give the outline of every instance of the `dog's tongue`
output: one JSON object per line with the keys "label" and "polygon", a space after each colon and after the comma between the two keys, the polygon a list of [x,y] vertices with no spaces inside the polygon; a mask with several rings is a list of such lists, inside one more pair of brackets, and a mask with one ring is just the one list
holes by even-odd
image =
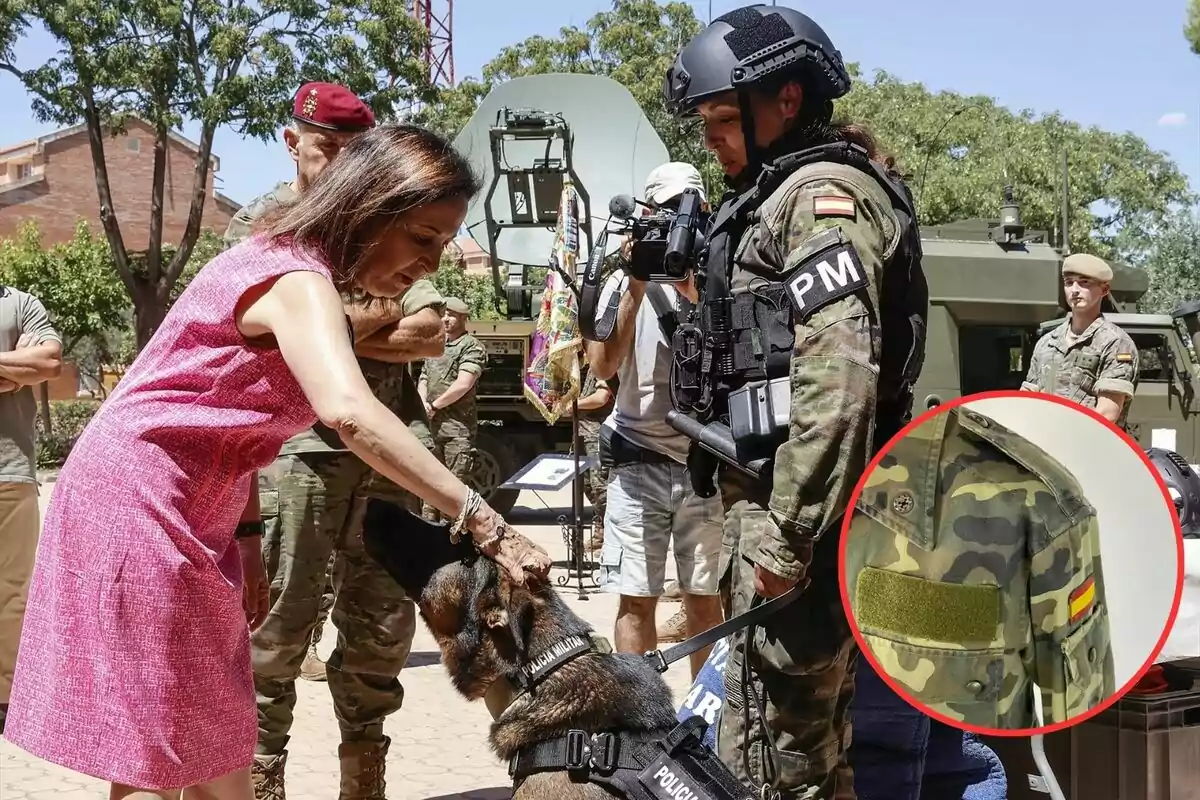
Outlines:
{"label": "dog's tongue", "polygon": [[370,500],[364,519],[362,534],[366,552],[382,566],[410,597],[417,599],[438,569],[470,556],[475,552],[472,543],[466,538],[457,543],[451,543],[447,525],[431,523],[394,504],[377,500]]}

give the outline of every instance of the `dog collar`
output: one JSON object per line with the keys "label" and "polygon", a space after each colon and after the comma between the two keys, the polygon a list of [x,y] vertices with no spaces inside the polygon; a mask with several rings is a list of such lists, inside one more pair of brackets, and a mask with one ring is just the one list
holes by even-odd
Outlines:
{"label": "dog collar", "polygon": [[613,651],[610,641],[592,632],[590,636],[572,636],[564,638],[546,650],[519,671],[502,675],[489,688],[485,696],[485,701],[494,720],[498,720],[520,699],[526,696],[535,685],[543,680],[556,670],[573,659],[590,652],[610,655]]}
{"label": "dog collar", "polygon": [[557,669],[577,657],[596,649],[590,636],[568,636],[555,643],[520,668],[518,672],[512,676],[517,684],[527,691]]}

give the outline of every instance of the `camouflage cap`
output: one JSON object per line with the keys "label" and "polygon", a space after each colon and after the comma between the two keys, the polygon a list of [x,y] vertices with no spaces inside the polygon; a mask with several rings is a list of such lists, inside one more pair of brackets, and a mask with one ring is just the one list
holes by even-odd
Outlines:
{"label": "camouflage cap", "polygon": [[1079,253],[1067,256],[1063,261],[1062,274],[1073,274],[1103,282],[1110,282],[1113,277],[1112,269],[1107,262],[1102,259],[1092,255]]}
{"label": "camouflage cap", "polygon": [[293,118],[300,122],[328,130],[347,132],[359,132],[374,127],[375,119],[372,111],[364,102],[346,87],[332,83],[310,82],[301,87],[294,100]]}
{"label": "camouflage cap", "polygon": [[454,297],[446,297],[444,303],[446,310],[459,314],[468,315],[470,310],[467,304],[461,299]]}

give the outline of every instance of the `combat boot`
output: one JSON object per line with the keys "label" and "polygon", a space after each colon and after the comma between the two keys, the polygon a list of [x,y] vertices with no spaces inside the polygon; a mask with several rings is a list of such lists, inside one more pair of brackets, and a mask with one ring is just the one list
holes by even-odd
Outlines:
{"label": "combat boot", "polygon": [[305,658],[301,666],[300,677],[306,680],[318,682],[323,682],[327,680],[326,667],[325,662],[321,660],[317,652],[317,644],[314,640],[307,650]]}
{"label": "combat boot", "polygon": [[269,756],[255,755],[252,767],[252,780],[255,800],[285,800],[284,770],[287,754],[286,750],[277,755]]}
{"label": "combat boot", "polygon": [[680,642],[687,638],[686,617],[685,610],[681,609],[657,628],[657,640],[661,643],[669,643]]}
{"label": "combat boot", "polygon": [[665,583],[663,593],[660,599],[670,602],[682,602],[682,590],[677,580],[672,579]]}
{"label": "combat boot", "polygon": [[381,742],[344,742],[339,747],[340,773],[340,785],[339,800],[386,800],[385,791],[385,773],[386,755],[390,745],[390,738],[385,736]]}

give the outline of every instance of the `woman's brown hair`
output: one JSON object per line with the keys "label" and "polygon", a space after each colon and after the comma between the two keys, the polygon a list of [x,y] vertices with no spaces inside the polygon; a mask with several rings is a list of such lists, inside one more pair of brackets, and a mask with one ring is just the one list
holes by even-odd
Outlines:
{"label": "woman's brown hair", "polygon": [[[800,115],[793,120],[792,126],[786,135],[810,145],[832,144],[838,142],[847,142],[861,146],[867,151],[869,158],[879,164],[894,177],[900,177],[894,156],[884,151],[875,136],[868,127],[860,123],[833,119],[833,102],[826,99],[807,95],[802,98]],[[785,85],[794,82],[804,89],[807,82],[790,75],[765,81],[756,90],[766,98],[776,97]]]}
{"label": "woman's brown hair", "polygon": [[376,247],[404,213],[418,207],[457,197],[473,197],[480,189],[480,183],[466,159],[444,138],[423,128],[405,124],[385,124],[352,138],[295,203],[288,204],[264,219],[259,228],[277,243],[290,243],[317,252],[329,265],[336,285],[343,291],[353,287]]}

